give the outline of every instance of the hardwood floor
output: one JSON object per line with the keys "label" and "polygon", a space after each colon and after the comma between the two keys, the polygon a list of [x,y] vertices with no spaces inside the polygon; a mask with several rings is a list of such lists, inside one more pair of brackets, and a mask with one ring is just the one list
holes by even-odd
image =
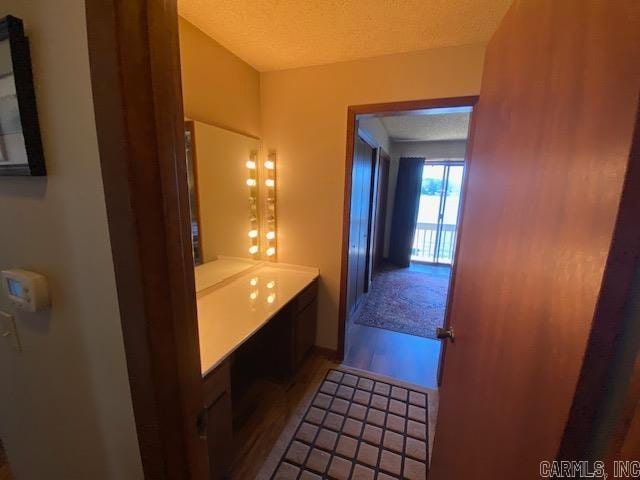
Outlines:
{"label": "hardwood floor", "polygon": [[347,346],[344,364],[350,366],[390,377],[432,389],[437,389],[437,372],[441,345],[439,341],[349,322],[347,336]]}
{"label": "hardwood floor", "polygon": [[314,351],[305,360],[300,370],[289,385],[282,385],[264,380],[257,380],[242,394],[242,398],[233,398],[234,406],[234,456],[231,469],[231,477],[235,480],[255,480],[262,465],[285,427],[308,391],[313,390],[319,385],[327,368],[338,365]]}

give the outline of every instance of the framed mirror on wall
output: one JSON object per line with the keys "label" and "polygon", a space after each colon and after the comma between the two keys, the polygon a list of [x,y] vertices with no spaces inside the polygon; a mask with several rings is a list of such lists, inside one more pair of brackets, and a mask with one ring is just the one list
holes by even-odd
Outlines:
{"label": "framed mirror on wall", "polygon": [[185,125],[185,136],[191,220],[191,231],[196,277],[196,290],[200,291],[255,266],[263,258],[262,211],[262,186],[261,143],[259,139],[194,120],[186,120]]}
{"label": "framed mirror on wall", "polygon": [[0,20],[0,176],[46,176],[43,150],[41,140],[31,66],[31,62],[28,38],[24,35],[23,22],[16,17],[6,16]]}

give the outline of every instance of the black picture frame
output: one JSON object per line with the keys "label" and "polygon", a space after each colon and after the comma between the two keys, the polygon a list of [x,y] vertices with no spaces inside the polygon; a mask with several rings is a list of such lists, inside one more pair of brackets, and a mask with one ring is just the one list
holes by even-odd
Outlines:
{"label": "black picture frame", "polygon": [[[0,19],[0,176],[46,176],[46,171],[33,80],[29,42],[25,35],[22,20],[10,15]],[[11,89],[15,82],[15,92]]]}

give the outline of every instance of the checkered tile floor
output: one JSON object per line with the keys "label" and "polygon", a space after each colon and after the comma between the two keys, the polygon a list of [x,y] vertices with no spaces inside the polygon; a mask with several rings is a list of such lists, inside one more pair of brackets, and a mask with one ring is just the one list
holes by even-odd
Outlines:
{"label": "checkered tile floor", "polygon": [[390,480],[394,479],[425,480],[427,472],[427,397],[425,393],[337,370],[330,370],[315,396],[273,475],[271,480],[314,480],[325,479]]}

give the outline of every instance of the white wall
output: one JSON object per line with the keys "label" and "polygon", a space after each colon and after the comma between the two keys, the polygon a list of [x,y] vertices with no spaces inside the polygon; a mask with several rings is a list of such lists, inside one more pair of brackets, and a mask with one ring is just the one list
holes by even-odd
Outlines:
{"label": "white wall", "polygon": [[[17,354],[4,339],[0,339],[0,433],[17,480],[62,479],[66,480],[139,479],[142,475],[125,360],[102,187],[90,84],[84,1],[80,0],[4,0],[2,11],[23,18],[30,37],[37,98],[48,173],[48,178],[22,178],[0,177],[0,268],[21,267],[41,272],[49,278],[54,303],[50,310],[36,314],[16,314],[23,351]],[[17,313],[1,293],[0,310]]]}

